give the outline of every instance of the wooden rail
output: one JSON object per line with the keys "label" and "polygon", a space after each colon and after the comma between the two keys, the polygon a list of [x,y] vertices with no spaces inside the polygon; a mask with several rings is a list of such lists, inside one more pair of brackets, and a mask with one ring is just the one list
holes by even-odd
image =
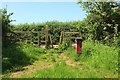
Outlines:
{"label": "wooden rail", "polygon": [[46,25],[45,28],[45,46],[47,49],[48,45],[48,25]]}
{"label": "wooden rail", "polygon": [[[36,45],[38,46],[40,46],[40,43],[43,42],[40,40],[40,32],[39,31],[13,31],[15,34],[18,34],[16,37],[18,38],[18,39],[20,42],[23,41],[23,40],[27,42],[31,42],[31,41]],[[19,34],[24,36],[19,36]],[[46,42],[44,41],[44,43]],[[18,37],[17,37],[18,36]]]}
{"label": "wooden rail", "polygon": [[63,40],[63,38],[70,39],[75,39],[77,37],[67,36],[67,37],[64,35],[69,34],[79,34],[80,36],[80,32],[63,32],[62,30],[60,37],[59,43],[61,44]]}
{"label": "wooden rail", "polygon": [[81,34],[78,32],[63,32],[66,34]]}
{"label": "wooden rail", "polygon": [[[25,41],[31,42],[31,41],[35,44],[39,46],[42,44],[40,43],[44,43],[46,48],[47,47],[49,47],[47,46],[51,44],[53,48],[53,41],[51,36],[48,31],[48,27],[46,24],[45,29],[44,37],[45,35],[45,40],[40,40],[41,35],[40,37],[40,31],[15,31],[13,32],[17,34],[18,32],[18,37],[20,32],[20,35],[24,34],[23,35],[25,34],[25,38],[24,36],[21,36],[22,37],[18,40],[20,41],[24,41],[21,39],[27,40]],[[71,34],[78,34],[80,35],[80,32],[67,32],[61,31],[61,34],[59,40],[60,45],[61,44],[64,38],[69,39],[74,39],[77,37],[73,37],[75,36]],[[66,34],[70,34],[69,36]]]}

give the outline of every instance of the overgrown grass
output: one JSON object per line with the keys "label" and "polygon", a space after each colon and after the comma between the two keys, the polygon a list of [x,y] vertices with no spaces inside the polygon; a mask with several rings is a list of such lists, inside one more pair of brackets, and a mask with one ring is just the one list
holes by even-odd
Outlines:
{"label": "overgrown grass", "polygon": [[[85,55],[90,57],[87,58],[89,59],[85,61],[86,63],[94,68],[103,70],[104,72],[104,70],[108,70],[114,73],[117,73],[118,71],[118,50],[120,49],[114,46],[111,47],[103,45],[103,44],[98,43],[94,44],[93,42],[86,42],[82,45],[84,45],[83,49],[83,51],[84,49],[83,54],[87,54]],[[85,59],[85,58],[86,57],[82,58]]]}
{"label": "overgrown grass", "polygon": [[34,61],[39,59],[40,55],[46,53],[44,49],[32,46],[33,45],[21,43],[19,44],[10,44],[12,45],[5,48],[3,48],[3,51],[2,56],[3,54],[2,61],[2,68],[3,74],[6,73],[19,70],[22,70],[22,67],[28,65],[32,64]]}
{"label": "overgrown grass", "polygon": [[95,75],[88,74],[90,73],[90,72],[86,72],[87,76],[84,74],[84,71],[86,70],[83,70],[80,68],[73,67],[66,65],[65,61],[61,61],[60,63],[53,66],[53,67],[41,70],[38,71],[30,75],[26,75],[21,77],[30,78],[81,78],[79,77],[83,78],[87,77],[87,78],[93,77],[97,77],[96,74],[96,72],[92,71],[91,70],[91,73]]}
{"label": "overgrown grass", "polygon": [[30,75],[26,75],[20,77],[24,78],[22,77],[29,78],[117,78],[118,76],[118,54],[119,48],[112,46],[111,47],[97,42],[98,43],[94,43],[91,41],[84,41],[83,44],[82,54],[78,55],[73,47],[69,47],[65,52],[64,50],[64,55],[68,56],[72,62],[76,64],[76,66],[70,66],[65,63],[67,61],[60,57],[59,52],[59,48],[58,50],[52,49],[48,49],[48,50],[36,47],[34,47],[31,45],[25,44],[27,45],[22,44],[16,45],[12,45],[4,50],[3,57],[3,70],[7,71],[8,69],[8,72],[13,71],[21,70],[23,66],[29,65],[33,63],[36,60],[41,60],[50,62],[54,63],[52,67],[39,70],[36,72]]}
{"label": "overgrown grass", "polygon": [[[83,43],[83,47],[82,54],[78,55],[75,53],[73,48],[69,48],[66,52],[67,57],[68,56],[73,60],[79,62],[84,62],[84,63],[98,72],[102,74],[100,75],[104,74],[108,75],[106,76],[113,77],[118,77],[118,54],[119,48],[115,46],[109,47],[111,46],[107,46],[98,42],[96,43],[91,42],[93,41],[86,41],[84,42]],[[108,73],[110,74],[105,74],[107,73]]]}
{"label": "overgrown grass", "polygon": [[[58,63],[56,64],[52,67],[45,69],[40,70],[30,75],[25,75],[20,77],[31,78],[118,78],[118,48],[114,47],[105,46],[104,44],[98,43],[94,43],[89,41],[85,41],[84,43],[83,41],[83,47],[82,54],[81,54],[78,56],[75,52],[74,48],[71,48],[71,47],[66,50],[64,54],[68,56],[69,56],[70,60],[74,62],[75,63],[80,63],[78,64],[77,65],[73,67],[68,65],[66,65],[65,60],[61,59],[59,61],[55,61]],[[48,57],[49,56],[50,57],[51,54],[47,54],[47,59]],[[54,57],[54,59],[59,59],[59,57]],[[57,54],[55,55],[57,56],[59,55]],[[54,54],[52,54],[53,56],[54,56]],[[51,59],[52,57],[50,58],[48,59]]]}

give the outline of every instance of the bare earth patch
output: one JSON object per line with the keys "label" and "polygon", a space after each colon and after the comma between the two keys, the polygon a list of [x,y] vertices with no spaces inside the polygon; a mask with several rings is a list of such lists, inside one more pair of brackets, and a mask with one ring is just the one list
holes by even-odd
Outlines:
{"label": "bare earth patch", "polygon": [[74,62],[73,64],[69,57],[64,55],[64,53],[61,53],[61,56],[64,57],[62,58],[66,60],[66,64],[70,66],[76,66],[76,64]]}
{"label": "bare earth patch", "polygon": [[31,65],[24,67],[24,69],[25,70],[21,71],[14,72],[10,74],[10,78],[14,78],[27,74],[28,75],[37,71],[38,70],[51,67],[53,66],[53,64],[47,63],[46,62],[38,64],[40,63],[38,61],[37,64]]}
{"label": "bare earth patch", "polygon": [[[37,71],[38,70],[46,68],[49,68],[53,66],[53,64],[45,61],[44,62],[42,61],[36,61],[36,62],[31,65],[30,65],[23,67],[23,70],[21,71],[14,72],[10,73],[10,78],[15,78],[19,77],[23,75],[27,75],[25,74],[29,75]],[[64,53],[61,53],[60,57],[65,60],[65,61],[68,66],[73,66],[74,68],[77,64],[76,63],[72,63],[72,62],[69,57],[64,55]]]}

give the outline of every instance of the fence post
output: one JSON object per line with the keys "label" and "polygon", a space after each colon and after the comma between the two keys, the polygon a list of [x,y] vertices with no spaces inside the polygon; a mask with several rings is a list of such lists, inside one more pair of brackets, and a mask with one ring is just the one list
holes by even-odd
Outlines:
{"label": "fence post", "polygon": [[60,40],[59,44],[60,43],[61,44],[63,40],[63,36],[64,34],[63,33],[65,32],[61,31]]}
{"label": "fence post", "polygon": [[40,32],[38,30],[38,46],[40,46]]}
{"label": "fence post", "polygon": [[45,28],[45,46],[47,49],[48,45],[48,25],[46,25]]}
{"label": "fence post", "polygon": [[49,35],[50,39],[50,43],[51,43],[53,49],[53,42],[51,36],[52,35]]}

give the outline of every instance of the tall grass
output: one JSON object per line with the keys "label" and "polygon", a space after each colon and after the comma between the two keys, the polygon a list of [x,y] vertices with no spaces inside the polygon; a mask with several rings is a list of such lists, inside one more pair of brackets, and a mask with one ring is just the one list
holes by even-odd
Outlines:
{"label": "tall grass", "polygon": [[[54,66],[46,69],[39,70],[36,72],[30,75],[25,75],[20,77],[31,78],[118,78],[118,48],[114,47],[115,46],[110,47],[103,44],[96,42],[98,43],[94,43],[90,41],[86,41],[84,42],[83,43],[83,47],[82,54],[81,54],[78,56],[75,52],[74,48],[71,47],[67,49],[64,53],[64,55],[69,56],[70,60],[74,62],[72,63],[77,63],[76,66],[70,66],[65,63],[65,60],[61,59],[59,60],[61,61],[56,61],[60,63],[54,64]],[[60,58],[58,57],[54,57],[57,58],[56,60]]]}
{"label": "tall grass", "polygon": [[66,65],[65,61],[61,61],[61,63],[57,64],[50,68],[40,70],[30,75],[26,75],[21,77],[28,78],[81,78],[79,77],[83,78],[87,77],[88,78],[93,77],[97,77],[96,73],[94,71],[90,72],[95,75],[88,74],[90,73],[88,72],[86,72],[87,76],[85,76],[84,71],[86,70],[83,70],[80,68],[73,67]]}
{"label": "tall grass", "polygon": [[107,46],[98,42],[95,43],[91,41],[87,41],[83,42],[83,47],[82,54],[80,54],[79,58],[78,55],[75,53],[73,48],[69,48],[66,52],[67,57],[68,56],[75,61],[77,60],[79,62],[84,62],[85,64],[86,65],[90,65],[88,66],[99,72],[102,74],[104,74],[108,73],[109,74],[106,74],[110,76],[111,74],[111,77],[118,77],[118,54],[119,48],[115,46]]}
{"label": "tall grass", "polygon": [[[82,45],[84,45],[83,50],[84,50],[83,54],[87,53],[86,54],[86,56],[89,55],[89,59],[86,61],[88,65],[89,65],[95,68],[101,68],[99,69],[109,70],[113,72],[117,72],[118,70],[118,49],[120,49],[114,46],[110,47],[103,44],[97,43],[96,44],[92,42],[86,42]],[[85,57],[84,58],[85,60]]]}
{"label": "tall grass", "polygon": [[23,66],[29,65],[33,63],[34,61],[39,59],[40,55],[46,53],[44,49],[32,46],[33,45],[21,43],[19,44],[10,44],[12,45],[5,48],[3,48],[3,51],[2,56],[3,54],[2,59],[2,68],[3,74],[6,73],[14,71],[21,70]]}

